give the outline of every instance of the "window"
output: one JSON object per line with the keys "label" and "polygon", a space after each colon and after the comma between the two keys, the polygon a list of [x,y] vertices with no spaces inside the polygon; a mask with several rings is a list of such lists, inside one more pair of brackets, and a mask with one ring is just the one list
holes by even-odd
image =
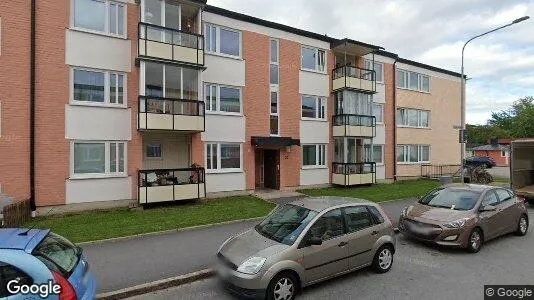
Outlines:
{"label": "window", "polygon": [[323,241],[334,238],[340,236],[344,234],[343,225],[343,221],[341,211],[341,209],[335,209],[326,213],[317,220],[310,228],[307,234],[308,237],[314,237],[322,239]]}
{"label": "window", "polygon": [[365,206],[359,206],[355,207],[348,207],[344,209],[345,213],[344,215],[348,233],[352,233],[366,228],[374,225],[373,218],[371,214]]}
{"label": "window", "polygon": [[125,20],[126,10],[126,6],[121,3],[103,0],[73,0],[74,10],[74,27],[94,31],[101,32],[110,35],[125,37],[126,19]]}
{"label": "window", "polygon": [[205,41],[205,48],[208,52],[221,54],[236,57],[241,57],[241,32],[232,29],[226,28],[216,25],[210,24],[206,24],[205,27],[206,36]]}
{"label": "window", "polygon": [[424,145],[399,145],[397,148],[397,162],[402,163],[426,163],[430,162],[430,146]]}
{"label": "window", "polygon": [[279,41],[275,39],[271,39],[270,42],[270,108],[270,134],[276,136],[280,134],[279,123],[279,83]]}
{"label": "window", "polygon": [[430,76],[421,74],[414,72],[402,70],[398,69],[397,72],[397,87],[417,91],[430,93]]}
{"label": "window", "polygon": [[217,170],[230,171],[241,171],[241,144],[227,143],[206,143],[206,165],[208,170],[213,171]]}
{"label": "window", "polygon": [[206,110],[214,112],[221,112],[234,113],[238,114],[241,113],[241,89],[237,87],[223,86],[216,84],[204,84],[204,90],[206,102]]}
{"label": "window", "polygon": [[126,92],[125,88],[126,82],[126,75],[122,73],[118,73],[107,71],[101,71],[81,69],[76,69],[72,69],[72,88],[73,94],[71,98],[73,102],[88,104],[95,104],[116,105],[125,106]]}
{"label": "window", "polygon": [[483,207],[489,205],[493,206],[498,204],[499,201],[495,192],[491,191],[489,191],[484,197],[483,202],[482,200],[481,207]]}
{"label": "window", "polygon": [[273,84],[278,84],[279,82],[279,44],[278,40],[270,40],[270,83]]}
{"label": "window", "polygon": [[508,201],[509,200],[513,198],[513,196],[509,191],[502,189],[498,189],[495,191],[498,197],[500,202]]}
{"label": "window", "polygon": [[162,144],[156,143],[158,144],[148,144],[146,147],[146,158],[151,159],[161,159],[162,157]]}
{"label": "window", "polygon": [[428,128],[430,124],[430,112],[428,111],[412,109],[406,109],[402,108],[397,110],[397,125],[400,126],[409,127]]}
{"label": "window", "polygon": [[31,253],[34,255],[46,265],[51,265],[52,268],[58,270],[63,276],[68,278],[74,271],[78,263],[81,256],[81,252],[78,247],[63,237],[59,235],[50,232]]}
{"label": "window", "polygon": [[384,82],[384,77],[383,73],[384,67],[383,63],[377,62],[375,61],[373,66],[373,61],[371,60],[365,60],[365,68],[370,70],[374,70],[375,71],[376,81],[382,83]]}
{"label": "window", "polygon": [[190,100],[198,100],[199,74],[198,70],[172,65],[149,62],[143,62],[141,65],[144,83],[144,95],[148,96],[170,98]]}
{"label": "window", "polygon": [[376,123],[383,123],[383,106],[384,105],[380,104],[373,103],[373,115],[374,115],[376,119]]}
{"label": "window", "polygon": [[376,207],[372,206],[367,206],[367,207],[371,213],[374,217],[376,221],[376,222],[380,224],[384,222],[384,218],[381,213],[380,213]]}
{"label": "window", "polygon": [[[33,284],[33,279],[29,275],[12,265],[0,261],[0,298],[3,299],[5,298],[16,295],[11,293],[7,289],[7,284],[11,281],[16,279],[20,279],[20,284],[23,285],[28,285],[28,286]],[[17,298],[19,297],[15,296]]]}
{"label": "window", "polygon": [[79,175],[95,174],[104,175],[114,175],[118,174],[123,175],[126,173],[125,167],[126,155],[126,142],[73,142],[72,153],[72,175]]}
{"label": "window", "polygon": [[305,118],[319,119],[323,120],[326,119],[326,98],[322,97],[314,96],[302,95],[302,117]]}
{"label": "window", "polygon": [[383,164],[383,145],[373,145],[373,151],[371,154],[371,145],[365,145],[364,148],[365,161],[368,162],[374,162],[378,164]]}
{"label": "window", "polygon": [[303,167],[326,167],[326,145],[303,145]]}
{"label": "window", "polygon": [[310,70],[320,72],[325,72],[326,68],[326,54],[325,50],[303,46],[301,48],[301,65],[302,69],[306,70]]}
{"label": "window", "polygon": [[270,134],[273,135],[279,135],[279,107],[278,98],[279,96],[278,91],[271,91],[270,96],[270,103],[271,107],[270,112]]}

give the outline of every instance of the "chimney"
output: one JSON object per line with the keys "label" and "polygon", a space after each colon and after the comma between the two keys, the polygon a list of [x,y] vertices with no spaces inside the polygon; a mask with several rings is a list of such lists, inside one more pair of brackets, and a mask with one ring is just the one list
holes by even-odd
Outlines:
{"label": "chimney", "polygon": [[497,146],[498,144],[498,138],[496,137],[492,137],[490,140],[490,144],[494,146]]}

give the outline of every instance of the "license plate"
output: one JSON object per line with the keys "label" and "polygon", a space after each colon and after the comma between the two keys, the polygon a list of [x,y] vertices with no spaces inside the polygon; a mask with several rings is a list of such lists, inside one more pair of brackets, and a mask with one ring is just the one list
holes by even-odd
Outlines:
{"label": "license plate", "polygon": [[412,225],[411,224],[410,229],[411,231],[415,233],[426,235],[430,233],[432,231],[428,228],[423,227]]}

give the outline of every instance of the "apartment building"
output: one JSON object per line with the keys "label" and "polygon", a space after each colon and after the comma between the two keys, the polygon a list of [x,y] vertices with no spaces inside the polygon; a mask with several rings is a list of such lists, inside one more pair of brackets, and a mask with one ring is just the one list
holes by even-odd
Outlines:
{"label": "apartment building", "polygon": [[0,182],[2,191],[18,199],[33,198],[37,207],[115,201],[134,201],[142,204],[200,198],[226,192],[243,192],[259,189],[290,189],[306,186],[336,185],[351,186],[420,176],[421,164],[456,164],[461,154],[455,126],[460,122],[460,74],[404,59],[378,46],[350,39],[337,39],[207,5],[205,0],[79,0],[45,1],[34,0],[34,19],[27,1],[17,1],[17,5],[0,3],[0,64],[11,66],[0,77],[0,90],[12,93],[0,95]]}

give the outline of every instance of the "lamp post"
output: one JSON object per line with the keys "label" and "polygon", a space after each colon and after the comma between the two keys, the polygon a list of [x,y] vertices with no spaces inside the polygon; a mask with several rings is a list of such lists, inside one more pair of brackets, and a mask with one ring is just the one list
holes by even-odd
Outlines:
{"label": "lamp post", "polygon": [[463,139],[464,133],[466,129],[466,110],[465,89],[464,66],[464,52],[467,45],[469,43],[475,39],[513,25],[524,21],[529,19],[529,16],[525,16],[520,18],[519,18],[510,23],[486,32],[478,35],[471,38],[464,44],[462,49],[461,64],[461,130],[462,130],[461,134],[462,138],[461,143],[461,178],[462,182],[464,181],[465,171],[464,169],[465,165],[465,140]]}

